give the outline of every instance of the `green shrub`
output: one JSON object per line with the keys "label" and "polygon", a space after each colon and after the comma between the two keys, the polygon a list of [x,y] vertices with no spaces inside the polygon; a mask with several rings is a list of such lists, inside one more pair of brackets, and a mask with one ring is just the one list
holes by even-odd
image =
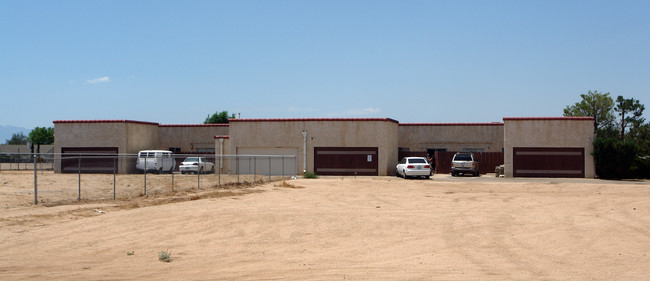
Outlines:
{"label": "green shrub", "polygon": [[318,175],[316,173],[312,172],[305,172],[303,176],[305,178],[310,179],[314,179],[318,178]]}
{"label": "green shrub", "polygon": [[636,157],[630,167],[627,174],[626,173],[626,178],[645,179],[650,179],[650,157]]}
{"label": "green shrub", "polygon": [[636,156],[636,147],[633,141],[625,141],[614,138],[596,138],[593,143],[594,146],[594,150],[593,154],[596,168],[596,173],[600,178],[607,179],[621,179],[627,176],[629,170]]}
{"label": "green shrub", "polygon": [[158,255],[159,260],[165,262],[170,262],[172,261],[171,254],[170,252],[166,251],[160,251]]}

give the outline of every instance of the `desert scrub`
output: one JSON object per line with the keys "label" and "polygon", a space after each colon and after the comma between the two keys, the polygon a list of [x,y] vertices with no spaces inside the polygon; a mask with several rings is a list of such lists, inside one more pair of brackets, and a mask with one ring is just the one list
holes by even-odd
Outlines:
{"label": "desert scrub", "polygon": [[159,260],[165,262],[170,262],[172,261],[171,254],[169,251],[166,250],[164,251],[159,252],[158,257]]}
{"label": "desert scrub", "polygon": [[305,178],[310,179],[314,179],[318,178],[318,175],[316,173],[312,172],[305,172],[303,176]]}

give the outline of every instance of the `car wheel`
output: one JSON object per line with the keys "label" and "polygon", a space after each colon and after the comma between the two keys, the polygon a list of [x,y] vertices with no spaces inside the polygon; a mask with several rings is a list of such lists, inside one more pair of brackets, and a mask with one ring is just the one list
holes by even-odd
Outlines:
{"label": "car wheel", "polygon": [[201,167],[198,173],[200,174],[204,173],[204,171],[203,167]]}
{"label": "car wheel", "polygon": [[183,171],[181,171],[181,174],[185,174],[185,172]]}
{"label": "car wheel", "polygon": [[426,179],[430,179],[430,176],[425,176]]}
{"label": "car wheel", "polygon": [[158,174],[162,174],[163,172],[162,166],[160,169],[159,167]]}

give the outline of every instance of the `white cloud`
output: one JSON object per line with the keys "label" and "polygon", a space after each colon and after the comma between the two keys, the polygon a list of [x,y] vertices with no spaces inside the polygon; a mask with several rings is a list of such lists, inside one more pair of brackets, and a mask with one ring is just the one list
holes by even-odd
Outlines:
{"label": "white cloud", "polygon": [[97,78],[89,80],[86,80],[87,83],[93,84],[98,83],[109,82],[110,80],[111,79],[107,76],[105,76],[103,77]]}
{"label": "white cloud", "polygon": [[365,108],[354,108],[346,110],[346,111],[334,113],[329,114],[329,116],[355,116],[372,115],[380,113],[382,111],[378,108],[372,107],[367,107]]}

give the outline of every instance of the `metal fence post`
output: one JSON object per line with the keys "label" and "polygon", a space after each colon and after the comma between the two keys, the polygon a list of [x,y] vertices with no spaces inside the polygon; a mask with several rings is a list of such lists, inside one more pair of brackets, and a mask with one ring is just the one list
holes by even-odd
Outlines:
{"label": "metal fence post", "polygon": [[148,194],[147,193],[147,185],[146,181],[147,171],[148,153],[145,153],[145,155],[144,162],[145,160],[144,167],[144,195]]}
{"label": "metal fence post", "polygon": [[81,192],[81,181],[80,183],[81,175],[80,169],[81,165],[81,155],[78,155],[78,200],[79,202],[81,198],[80,194]]}
{"label": "metal fence post", "polygon": [[113,159],[113,177],[114,175],[113,182],[113,198],[115,201],[116,197],[116,158],[114,158],[118,156],[115,156]]}
{"label": "metal fence post", "polygon": [[200,163],[200,159],[201,158],[197,157],[197,163],[199,163],[199,166],[197,166],[197,189],[200,189],[200,176],[201,172]]}
{"label": "metal fence post", "polygon": [[268,172],[268,180],[271,181],[271,156],[268,156],[269,161],[268,162],[269,164],[268,169],[269,167]]}
{"label": "metal fence post", "polygon": [[237,181],[238,185],[240,183],[239,170],[239,156],[235,156],[236,158],[236,169],[237,177]]}
{"label": "metal fence post", "polygon": [[256,181],[256,157],[254,157],[254,162],[253,166],[254,174],[254,178],[253,183],[257,182]]}
{"label": "metal fence post", "polygon": [[284,161],[285,157],[284,156],[280,159],[282,159],[282,171],[281,173],[283,179],[284,177]]}
{"label": "metal fence post", "polygon": [[37,159],[38,159],[37,155],[34,155],[34,176],[34,204],[36,205],[38,204],[37,197]]}

